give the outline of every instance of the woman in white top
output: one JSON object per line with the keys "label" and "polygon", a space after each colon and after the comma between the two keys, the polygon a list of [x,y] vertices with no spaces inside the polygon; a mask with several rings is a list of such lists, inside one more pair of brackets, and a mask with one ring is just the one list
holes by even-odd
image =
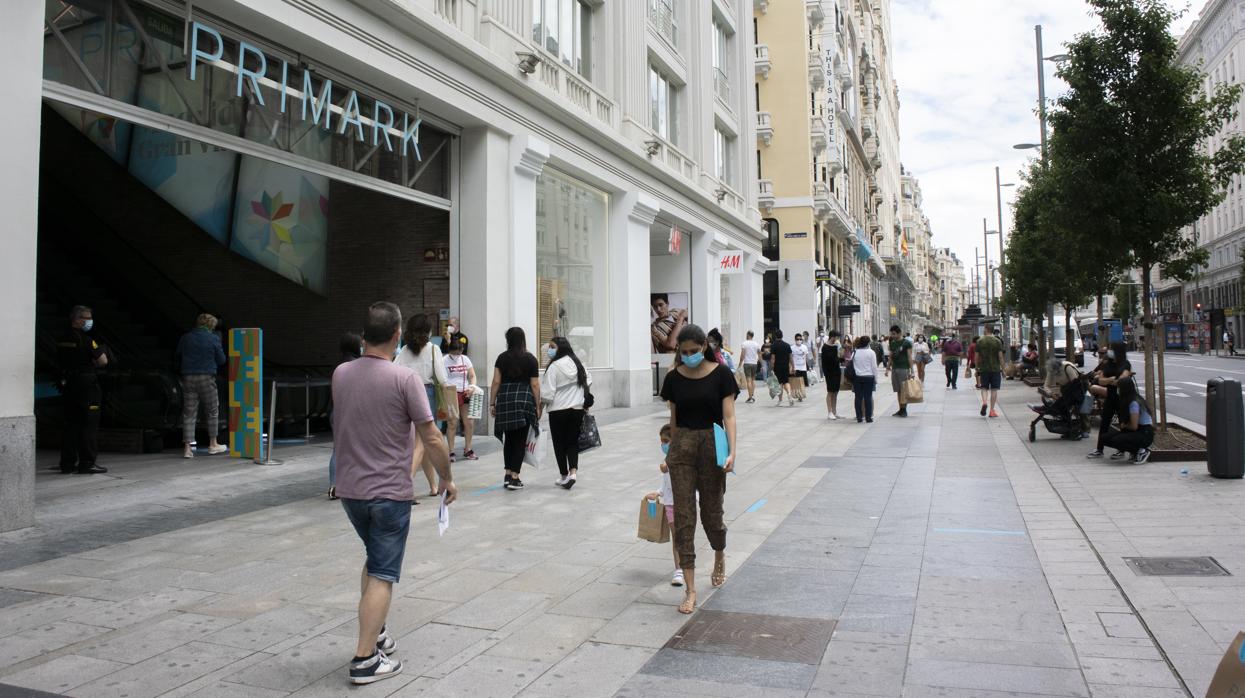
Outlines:
{"label": "woman in white top", "polygon": [[802,403],[806,394],[810,357],[811,353],[805,341],[805,335],[797,334],[795,338],[795,344],[792,348],[792,359],[794,370],[793,377],[800,379],[798,388],[794,389],[795,397]]}
{"label": "woman in white top", "polygon": [[[395,360],[397,364],[408,368],[416,373],[425,384],[430,408],[436,413],[436,398],[435,385],[448,385],[448,378],[442,354],[438,346],[430,342],[432,327],[429,317],[425,314],[415,314],[408,320],[403,339],[405,345]],[[429,496],[437,496],[437,490],[434,466],[421,448],[417,448],[412,467],[412,479],[417,461],[429,484]]]}
{"label": "woman in white top", "polygon": [[923,383],[925,379],[925,365],[930,362],[930,346],[923,335],[916,335],[915,342],[913,348],[913,353],[915,361],[918,379]]}
{"label": "woman in white top", "polygon": [[548,404],[550,439],[561,476],[555,483],[569,490],[577,480],[579,449],[579,438],[585,413],[591,405],[588,401],[591,378],[565,338],[555,337],[549,341],[546,351],[550,361],[543,375],[540,393],[543,401]]}
{"label": "woman in white top", "polygon": [[479,390],[473,364],[465,352],[468,345],[468,339],[464,334],[454,333],[448,337],[444,362],[450,384],[455,388],[457,394],[458,416],[451,415],[447,422],[446,432],[451,463],[455,461],[454,447],[460,420],[463,427],[464,437],[463,459],[468,460],[479,460],[472,447],[474,420],[467,417],[467,408],[472,395]]}
{"label": "woman in white top", "polygon": [[853,353],[850,365],[854,373],[851,377],[853,385],[855,415],[858,423],[864,421],[873,422],[873,393],[875,389],[878,372],[878,368],[876,354],[869,350],[870,341],[868,336],[862,336],[857,340],[856,347],[857,351]]}

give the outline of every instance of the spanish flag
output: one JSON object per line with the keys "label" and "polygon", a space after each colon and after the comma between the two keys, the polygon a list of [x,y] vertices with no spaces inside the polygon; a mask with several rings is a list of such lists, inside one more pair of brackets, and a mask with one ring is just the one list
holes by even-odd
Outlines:
{"label": "spanish flag", "polygon": [[908,256],[909,252],[909,247],[905,236],[901,236],[901,252],[902,256]]}

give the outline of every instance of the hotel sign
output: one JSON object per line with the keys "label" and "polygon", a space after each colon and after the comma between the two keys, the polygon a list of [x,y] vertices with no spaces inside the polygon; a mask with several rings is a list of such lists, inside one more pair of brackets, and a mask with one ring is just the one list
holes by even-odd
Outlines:
{"label": "hotel sign", "polygon": [[404,112],[399,119],[393,107],[373,97],[370,114],[363,114],[358,93],[350,89],[340,107],[334,103],[332,79],[317,79],[309,68],[289,65],[288,61],[280,60],[280,81],[269,78],[269,58],[257,47],[245,41],[238,41],[235,55],[226,56],[226,42],[218,30],[196,21],[191,24],[188,72],[191,82],[197,79],[201,62],[235,73],[235,96],[241,97],[245,85],[260,106],[264,106],[267,99],[277,100],[280,114],[296,111],[304,122],[309,119],[324,130],[351,137],[373,147],[381,147],[405,157],[412,151],[417,161],[422,159],[419,148],[419,129],[422,119]]}

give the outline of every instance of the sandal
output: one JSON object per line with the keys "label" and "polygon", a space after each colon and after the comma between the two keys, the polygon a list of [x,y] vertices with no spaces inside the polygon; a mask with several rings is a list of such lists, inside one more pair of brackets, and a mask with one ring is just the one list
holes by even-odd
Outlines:
{"label": "sandal", "polygon": [[682,614],[691,614],[694,612],[696,604],[696,592],[692,591],[687,591],[685,594],[685,598],[678,608],[678,612]]}
{"label": "sandal", "polygon": [[714,587],[719,587],[723,585],[726,579],[725,558],[723,557],[715,560],[714,568],[711,577],[711,582]]}

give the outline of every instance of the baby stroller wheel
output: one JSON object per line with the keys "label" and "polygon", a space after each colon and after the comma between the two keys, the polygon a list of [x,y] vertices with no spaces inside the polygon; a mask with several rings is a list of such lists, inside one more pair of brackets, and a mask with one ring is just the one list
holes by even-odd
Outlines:
{"label": "baby stroller wheel", "polygon": [[1028,434],[1028,438],[1029,442],[1036,442],[1036,434],[1035,427],[1031,425]]}

